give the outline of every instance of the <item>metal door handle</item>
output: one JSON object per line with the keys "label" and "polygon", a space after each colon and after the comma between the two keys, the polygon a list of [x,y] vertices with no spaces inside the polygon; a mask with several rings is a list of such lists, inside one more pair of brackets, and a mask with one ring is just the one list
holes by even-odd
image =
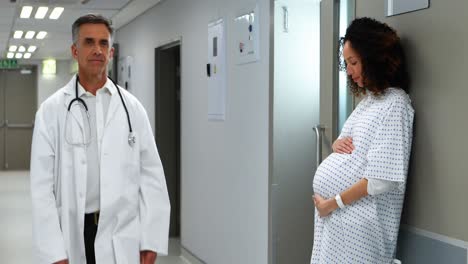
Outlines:
{"label": "metal door handle", "polygon": [[10,128],[33,128],[34,126],[34,124],[32,123],[16,123],[18,124],[13,123],[9,123],[7,119],[4,123],[5,127]]}
{"label": "metal door handle", "polygon": [[325,131],[325,126],[318,124],[313,128],[316,134],[316,151],[317,149],[316,158],[316,166],[318,169],[318,167],[322,161],[322,136],[324,129]]}

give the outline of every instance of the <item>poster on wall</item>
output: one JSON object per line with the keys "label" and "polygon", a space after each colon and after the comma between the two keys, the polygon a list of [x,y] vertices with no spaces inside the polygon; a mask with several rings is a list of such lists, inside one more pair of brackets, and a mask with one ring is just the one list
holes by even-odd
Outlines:
{"label": "poster on wall", "polygon": [[132,75],[133,57],[129,56],[125,56],[127,57],[119,58],[118,69],[119,67],[118,74],[118,84],[122,87],[131,92],[132,90]]}
{"label": "poster on wall", "polygon": [[260,59],[259,50],[259,9],[257,5],[251,9],[247,11],[241,12],[234,20],[234,25],[233,30],[235,42],[235,52],[236,56],[237,64],[242,64],[254,62],[258,61]]}
{"label": "poster on wall", "polygon": [[224,28],[224,23],[223,19],[220,19],[208,24],[208,61],[207,66],[208,90],[208,120],[213,120],[224,121],[225,119],[226,84],[226,60]]}

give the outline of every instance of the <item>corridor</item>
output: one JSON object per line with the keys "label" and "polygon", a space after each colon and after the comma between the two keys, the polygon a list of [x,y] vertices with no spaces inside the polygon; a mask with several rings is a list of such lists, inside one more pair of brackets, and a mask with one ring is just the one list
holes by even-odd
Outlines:
{"label": "corridor", "polygon": [[[0,242],[0,263],[29,264],[33,263],[32,249],[31,204],[29,186],[29,171],[0,171]],[[157,264],[191,264],[180,255],[181,251],[179,239],[171,238],[169,244],[169,256],[158,257]]]}

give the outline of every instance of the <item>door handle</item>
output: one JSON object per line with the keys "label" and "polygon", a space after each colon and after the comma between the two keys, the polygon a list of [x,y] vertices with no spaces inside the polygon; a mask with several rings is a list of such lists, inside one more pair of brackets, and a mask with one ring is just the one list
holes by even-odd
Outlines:
{"label": "door handle", "polygon": [[318,124],[312,129],[315,131],[316,135],[316,151],[317,149],[316,158],[316,168],[318,168],[318,167],[322,161],[322,149],[323,133],[325,129],[325,126]]}
{"label": "door handle", "polygon": [[5,120],[4,124],[6,128],[33,128],[34,126],[34,124],[32,123],[9,123],[9,121],[7,120]]}

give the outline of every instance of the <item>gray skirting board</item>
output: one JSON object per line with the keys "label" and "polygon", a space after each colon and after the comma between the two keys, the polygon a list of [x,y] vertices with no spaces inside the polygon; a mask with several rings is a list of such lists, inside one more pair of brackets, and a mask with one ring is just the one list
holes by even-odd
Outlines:
{"label": "gray skirting board", "polygon": [[400,230],[397,249],[397,258],[401,260],[403,264],[468,264],[468,242],[463,241],[408,226],[402,226]]}

